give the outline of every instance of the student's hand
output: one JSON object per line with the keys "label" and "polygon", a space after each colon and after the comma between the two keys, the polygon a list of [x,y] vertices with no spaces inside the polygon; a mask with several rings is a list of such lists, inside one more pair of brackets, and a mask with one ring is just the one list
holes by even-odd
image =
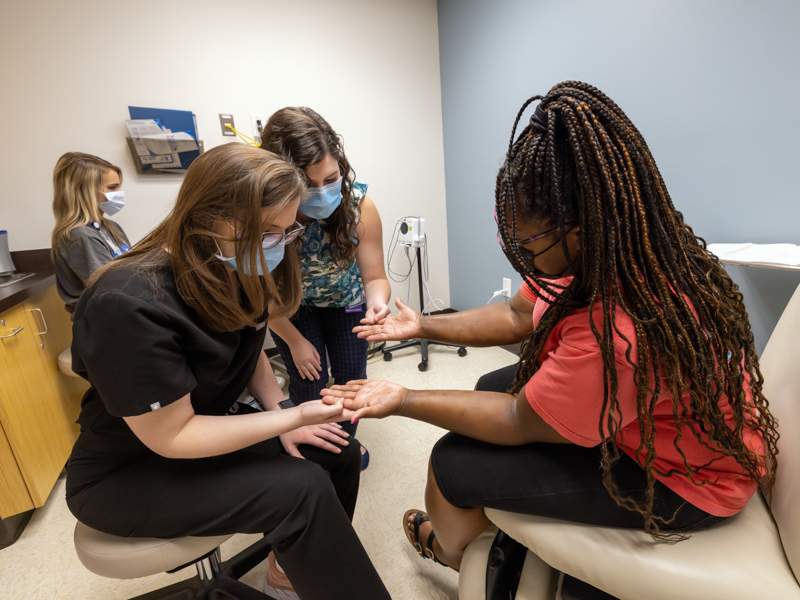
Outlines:
{"label": "student's hand", "polygon": [[299,458],[303,458],[297,447],[302,444],[316,446],[334,453],[341,453],[339,446],[345,446],[350,443],[346,440],[349,436],[337,422],[350,419],[353,415],[352,411],[345,409],[342,400],[324,403],[320,400],[305,402],[293,408],[285,409],[300,412],[302,422],[311,424],[290,431],[279,436],[280,441],[288,454]]}
{"label": "student's hand", "polygon": [[294,364],[303,379],[320,379],[321,365],[320,356],[315,347],[306,338],[302,338],[290,346],[290,350]]}
{"label": "student's hand", "polygon": [[345,408],[354,411],[351,420],[353,422],[362,417],[381,418],[397,414],[405,400],[408,390],[400,385],[391,382],[378,380],[353,380],[344,385],[335,385],[321,391],[323,403],[334,405],[342,399]]}
{"label": "student's hand", "polygon": [[376,324],[388,316],[390,316],[390,308],[384,303],[380,303],[368,307],[365,313],[365,317],[361,321],[361,323],[372,325]]}
{"label": "student's hand", "polygon": [[312,425],[298,428],[283,434],[279,438],[286,452],[290,455],[299,458],[304,458],[298,450],[298,446],[304,444],[318,447],[336,454],[341,453],[341,446],[347,446],[349,434],[343,430],[338,423]]}
{"label": "student's hand", "polygon": [[395,303],[399,310],[398,314],[394,316],[390,314],[377,323],[369,323],[366,318],[361,320],[362,325],[356,327],[352,330],[360,338],[364,338],[369,341],[404,340],[418,337],[421,331],[420,321],[421,317],[419,313],[406,305],[398,298]]}

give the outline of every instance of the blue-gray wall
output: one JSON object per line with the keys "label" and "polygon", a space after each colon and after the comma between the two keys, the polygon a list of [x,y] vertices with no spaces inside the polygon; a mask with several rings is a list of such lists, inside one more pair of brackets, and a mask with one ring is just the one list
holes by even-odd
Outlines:
{"label": "blue-gray wall", "polygon": [[[492,216],[495,176],[506,151],[515,113],[527,97],[545,93],[555,83],[572,78],[600,87],[623,108],[647,139],[675,203],[697,234],[712,242],[800,243],[800,206],[796,174],[800,169],[800,2],[790,0],[438,0],[443,109],[451,304],[458,311],[484,304],[507,276],[517,289],[521,281],[505,259],[497,244]],[[800,274],[733,267],[728,270],[745,295],[759,352],[763,347],[791,293],[800,281]]]}

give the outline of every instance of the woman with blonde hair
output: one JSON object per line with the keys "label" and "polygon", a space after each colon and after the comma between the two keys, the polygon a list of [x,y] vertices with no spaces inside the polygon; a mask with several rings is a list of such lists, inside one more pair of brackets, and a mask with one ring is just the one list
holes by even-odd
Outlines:
{"label": "woman with blonde hair", "polygon": [[[328,406],[319,401],[288,407],[263,350],[266,320],[294,313],[302,295],[295,242],[302,228],[295,222],[297,207],[307,188],[300,171],[270,152],[229,143],[202,154],[188,170],[173,210],[136,248],[94,273],[74,312],[73,369],[93,384],[82,401],[80,434],[68,463],[66,503],[79,521],[95,529],[120,536],[173,538],[241,533],[263,533],[303,600],[373,599],[390,598],[351,525],[360,479],[360,454],[336,422],[351,417],[341,403]],[[302,456],[287,456],[283,446],[298,447]],[[353,573],[357,573],[358,589],[352,590]],[[276,595],[269,579],[264,590]]]}
{"label": "woman with blonde hair", "polygon": [[73,312],[78,299],[84,288],[89,277],[95,270],[129,250],[130,244],[125,233],[119,225],[106,217],[117,213],[124,207],[125,195],[121,189],[122,173],[120,168],[96,156],[79,152],[69,152],[59,158],[53,173],[54,194],[53,209],[56,221],[51,240],[59,296],[65,301],[67,310]]}

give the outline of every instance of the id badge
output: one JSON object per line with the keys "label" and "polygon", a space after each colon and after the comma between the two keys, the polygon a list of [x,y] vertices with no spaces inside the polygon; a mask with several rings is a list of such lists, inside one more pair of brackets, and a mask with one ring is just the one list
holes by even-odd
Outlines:
{"label": "id badge", "polygon": [[363,303],[358,305],[345,307],[345,312],[348,313],[357,313],[362,311]]}

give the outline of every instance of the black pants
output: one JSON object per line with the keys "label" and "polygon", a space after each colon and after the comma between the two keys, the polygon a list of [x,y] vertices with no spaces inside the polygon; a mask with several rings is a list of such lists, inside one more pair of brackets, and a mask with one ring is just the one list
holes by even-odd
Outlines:
{"label": "black pants", "polygon": [[276,438],[224,456],[190,460],[167,459],[153,454],[105,473],[92,484],[75,491],[69,482],[87,481],[100,467],[76,453],[70,459],[67,481],[67,504],[78,520],[95,529],[120,536],[168,538],[186,536],[206,536],[236,533],[263,533],[270,542],[277,557],[298,593],[305,600],[366,600],[390,598],[351,524],[358,491],[361,459],[359,445],[353,442],[338,455],[310,446],[299,447],[307,460],[287,456]]}
{"label": "black pants", "polygon": [[[335,384],[344,384],[351,380],[366,378],[366,368],[368,349],[368,341],[358,338],[352,330],[359,325],[366,312],[366,304],[362,304],[357,312],[347,312],[345,308],[335,307],[320,307],[301,305],[296,314],[291,317],[290,321],[298,330],[315,348],[320,356],[321,366],[320,379],[303,379],[295,367],[289,347],[276,333],[270,332],[289,374],[289,397],[296,404],[320,398],[320,391],[326,387],[329,379],[328,362],[330,357],[330,372],[334,379]],[[357,425],[348,421],[340,423],[344,430],[355,436]]]}
{"label": "black pants", "polygon": [[[450,503],[461,508],[483,507],[603,526],[644,528],[643,516],[618,506],[603,485],[600,448],[587,448],[571,444],[536,443],[518,447],[493,445],[449,432],[437,442],[430,457],[439,489]],[[723,520],[690,504],[662,483],[656,481],[654,513],[665,519],[676,518],[668,525],[659,525],[662,530],[689,530],[707,527]],[[645,471],[632,459],[624,455],[612,471],[621,493],[642,503],[647,484]],[[480,390],[506,392],[514,375],[513,366],[483,376],[475,387]]]}

